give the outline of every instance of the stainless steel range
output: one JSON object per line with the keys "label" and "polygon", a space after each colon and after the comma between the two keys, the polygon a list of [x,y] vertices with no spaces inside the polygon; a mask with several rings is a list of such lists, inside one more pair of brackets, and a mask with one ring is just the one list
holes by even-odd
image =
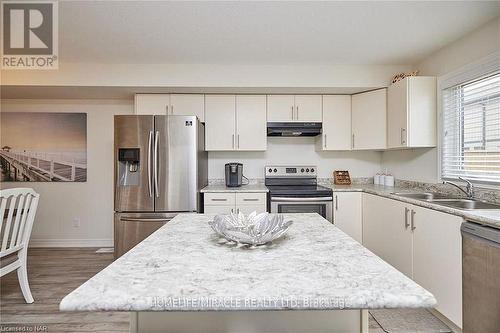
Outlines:
{"label": "stainless steel range", "polygon": [[316,166],[306,165],[298,166],[265,166],[265,184],[269,190],[272,213],[318,213],[331,222],[333,222],[332,216],[333,210],[333,193],[331,189],[317,184],[317,170]]}

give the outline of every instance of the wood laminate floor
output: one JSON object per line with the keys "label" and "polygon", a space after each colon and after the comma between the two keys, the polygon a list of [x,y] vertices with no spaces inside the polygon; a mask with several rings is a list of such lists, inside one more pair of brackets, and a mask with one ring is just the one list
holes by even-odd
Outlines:
{"label": "wood laminate floor", "polygon": [[[1,278],[0,285],[0,332],[15,332],[9,328],[16,326],[25,331],[44,332],[129,332],[129,317],[128,313],[110,312],[83,312],[79,313],[71,312],[60,312],[58,307],[62,298],[112,262],[113,255],[109,253],[95,253],[96,248],[31,248],[28,254],[28,271],[30,287],[35,300],[34,304],[26,304],[18,284],[17,274],[13,272]],[[384,333],[382,329],[370,315],[370,333]]]}

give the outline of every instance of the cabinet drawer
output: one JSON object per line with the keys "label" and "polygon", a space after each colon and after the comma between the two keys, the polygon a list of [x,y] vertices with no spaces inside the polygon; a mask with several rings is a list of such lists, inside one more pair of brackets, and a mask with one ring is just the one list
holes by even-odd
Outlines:
{"label": "cabinet drawer", "polygon": [[244,205],[265,205],[266,203],[266,193],[250,193],[246,192],[248,193],[236,193],[236,204],[237,206]]}
{"label": "cabinet drawer", "polygon": [[230,214],[234,212],[235,212],[234,206],[230,205],[205,205],[204,208],[204,213],[207,214]]}
{"label": "cabinet drawer", "polygon": [[234,206],[235,204],[235,194],[233,193],[205,193],[204,196],[204,204],[207,205],[230,205]]}

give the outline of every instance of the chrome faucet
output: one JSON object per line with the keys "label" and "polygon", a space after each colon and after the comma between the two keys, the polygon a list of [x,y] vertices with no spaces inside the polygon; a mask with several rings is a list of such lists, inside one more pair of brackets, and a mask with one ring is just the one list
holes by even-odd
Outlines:
{"label": "chrome faucet", "polygon": [[447,181],[443,181],[443,184],[448,184],[454,186],[464,193],[466,194],[469,199],[473,199],[475,195],[475,193],[474,186],[472,182],[464,178],[460,177],[457,178],[467,183],[466,184],[466,188],[465,190],[457,184],[453,182]]}

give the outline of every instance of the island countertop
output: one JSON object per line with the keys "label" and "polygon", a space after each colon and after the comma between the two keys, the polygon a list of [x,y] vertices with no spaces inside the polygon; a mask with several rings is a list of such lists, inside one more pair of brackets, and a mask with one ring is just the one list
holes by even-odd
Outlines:
{"label": "island countertop", "polygon": [[145,240],[97,274],[63,299],[59,308],[64,311],[203,311],[240,310],[319,310],[432,307],[437,303],[433,295],[375,255],[353,239],[317,214],[286,214],[286,218],[294,221],[287,234],[281,239],[270,245],[252,248],[226,243],[219,239],[207,223],[214,216],[201,214],[180,214]]}

